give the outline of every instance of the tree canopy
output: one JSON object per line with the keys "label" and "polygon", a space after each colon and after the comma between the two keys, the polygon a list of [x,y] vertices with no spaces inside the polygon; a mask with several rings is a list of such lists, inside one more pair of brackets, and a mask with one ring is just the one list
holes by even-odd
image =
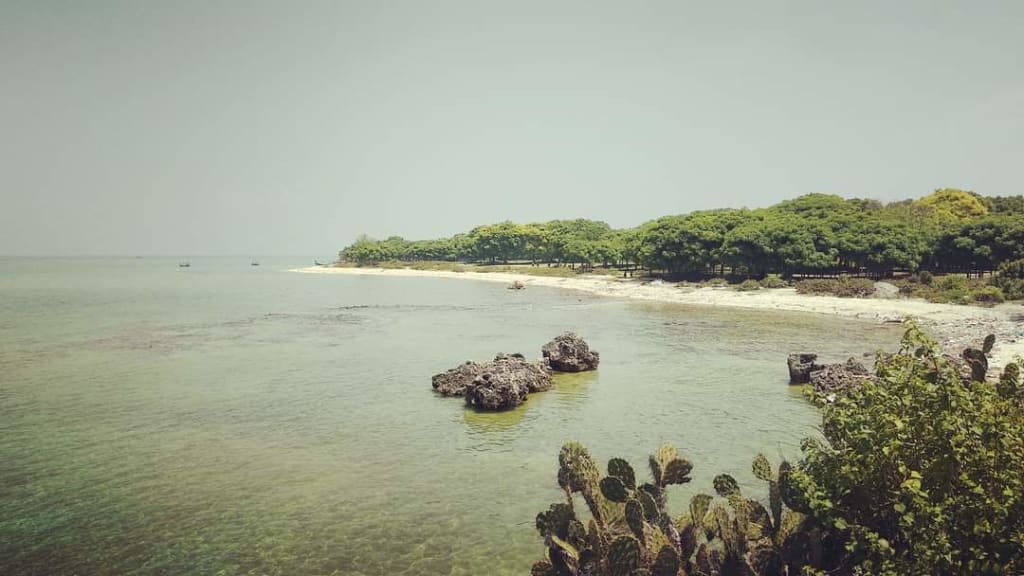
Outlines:
{"label": "tree canopy", "polygon": [[631,229],[614,230],[605,222],[580,219],[521,224],[509,221],[479,226],[466,233],[442,239],[411,241],[398,237],[376,240],[363,236],[340,252],[341,260],[362,265],[391,261],[437,261],[495,263],[524,262],[554,266],[580,266],[639,267],[669,275],[702,276],[730,274],[758,277],[776,273],[784,276],[847,273],[886,276],[896,271],[987,272],[996,270],[1002,262],[1024,259],[1024,197],[985,197],[972,192],[947,188],[918,199],[888,203],[824,194],[809,194],[762,209],[725,209],[662,217]]}

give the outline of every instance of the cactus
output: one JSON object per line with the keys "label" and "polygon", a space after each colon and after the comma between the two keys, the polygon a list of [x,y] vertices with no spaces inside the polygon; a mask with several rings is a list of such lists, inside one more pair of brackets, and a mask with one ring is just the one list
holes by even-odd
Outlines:
{"label": "cactus", "polygon": [[674,458],[665,465],[662,480],[664,485],[689,483],[690,479],[689,475],[692,470],[693,466],[689,461],[679,458]]}
{"label": "cactus", "polygon": [[728,497],[740,494],[740,489],[738,483],[732,476],[725,474],[721,474],[714,478],[713,483],[715,490],[720,496],[728,498]]}
{"label": "cactus", "polygon": [[[1002,397],[1007,398],[1021,397],[1020,372],[1020,367],[1017,362],[1006,364],[996,387],[997,391]],[[1024,400],[1024,396],[1020,399]]]}
{"label": "cactus", "polygon": [[984,352],[974,348],[967,348],[962,351],[961,356],[969,366],[971,370],[971,380],[977,382],[985,382],[988,368],[988,361]]}
{"label": "cactus", "polygon": [[626,487],[620,479],[614,476],[610,476],[601,479],[599,484],[602,495],[610,501],[620,503],[625,503],[629,497],[629,492]]}
{"label": "cactus", "polygon": [[772,481],[774,478],[771,465],[767,458],[762,454],[758,454],[755,458],[752,464],[752,471],[755,477],[763,481],[768,482]]}
{"label": "cactus", "polygon": [[630,536],[620,536],[612,542],[609,548],[607,561],[609,574],[612,576],[632,576],[640,567],[641,560],[640,545],[637,539]]}
{"label": "cactus", "polygon": [[677,576],[681,564],[679,554],[675,549],[670,546],[663,546],[658,553],[651,571],[652,576]]}
{"label": "cactus", "polygon": [[983,343],[982,350],[983,354],[988,355],[991,351],[995,343],[996,339],[995,334],[990,334],[985,337]]}
{"label": "cactus", "polygon": [[635,537],[642,541],[644,540],[644,513],[643,508],[639,501],[631,497],[625,504],[625,510],[624,515],[626,523]]}
{"label": "cactus", "polygon": [[636,488],[635,475],[634,470],[626,460],[619,458],[612,458],[608,463],[608,476],[614,477],[619,479],[625,487],[632,489]]}
{"label": "cactus", "polygon": [[[674,520],[667,514],[666,503],[669,486],[690,482],[691,465],[670,445],[665,445],[649,458],[652,481],[638,485],[634,470],[625,460],[614,458],[608,461],[608,475],[602,478],[587,450],[578,444],[568,443],[560,451],[558,481],[566,493],[566,502],[553,504],[536,518],[536,528],[546,542],[546,558],[534,564],[530,576],[643,576],[716,575],[779,576],[784,573],[797,574],[803,561],[788,561],[787,551],[805,556],[810,545],[807,532],[794,533],[803,520],[783,507],[802,504],[802,495],[790,480],[791,466],[783,461],[776,472],[765,456],[755,458],[751,467],[756,477],[769,484],[768,505],[744,497],[735,478],[726,474],[717,475],[712,483],[720,499],[705,493],[691,497],[688,513]],[[586,529],[573,508],[574,494],[582,495],[593,515]]]}
{"label": "cactus", "polygon": [[559,483],[563,488],[567,488],[573,492],[582,492],[597,484],[599,476],[599,472],[588,451],[581,445],[571,441],[562,447],[559,457]]}

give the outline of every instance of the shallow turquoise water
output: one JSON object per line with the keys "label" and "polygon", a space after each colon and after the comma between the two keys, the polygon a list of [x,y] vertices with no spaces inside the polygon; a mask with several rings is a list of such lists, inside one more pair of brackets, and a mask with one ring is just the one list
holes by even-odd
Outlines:
{"label": "shallow turquoise water", "polygon": [[[616,455],[640,462],[663,441],[672,441],[696,464],[693,488],[707,490],[714,474],[728,471],[747,483],[753,454],[796,457],[799,439],[815,433],[816,413],[786,382],[785,354],[792,350],[820,350],[827,359],[896,345],[900,330],[809,315],[748,312],[634,303],[548,289],[506,290],[503,285],[453,280],[301,275],[284,271],[305,261],[264,259],[257,269],[245,259],[193,259],[189,270],[168,259],[0,259],[0,574],[334,574],[355,575],[526,574],[541,550],[532,518],[560,495],[554,480],[558,447],[568,439],[582,440],[600,461]],[[599,373],[557,377],[555,388],[510,413],[480,415],[430,393],[430,375],[469,359],[486,359],[500,351],[538,356],[541,344],[564,329],[576,329],[603,355]]]}

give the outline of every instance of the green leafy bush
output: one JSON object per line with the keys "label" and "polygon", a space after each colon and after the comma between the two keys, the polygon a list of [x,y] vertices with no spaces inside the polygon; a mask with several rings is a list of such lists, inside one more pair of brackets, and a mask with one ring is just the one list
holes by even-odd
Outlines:
{"label": "green leafy bush", "polygon": [[773,289],[788,287],[789,284],[778,275],[770,274],[760,281],[760,286],[764,288]]}
{"label": "green leafy bush", "polygon": [[761,286],[759,282],[753,279],[749,279],[736,286],[736,291],[753,291],[760,290]]}
{"label": "green leafy bush", "polygon": [[972,293],[973,300],[978,303],[995,304],[1001,303],[1005,301],[1005,297],[1003,291],[999,288],[995,286],[985,286],[980,288]]}
{"label": "green leafy bush", "polygon": [[999,267],[998,273],[989,280],[991,285],[1001,290],[1006,298],[1012,300],[1024,299],[1024,259],[1001,263]]}
{"label": "green leafy bush", "polygon": [[809,514],[829,529],[830,537],[845,541],[849,556],[844,561],[860,566],[862,574],[904,575],[909,574],[986,575],[1015,574],[1024,568],[1024,421],[1024,402],[1017,363],[1009,366],[998,384],[983,382],[964,383],[956,366],[941,354],[937,345],[912,326],[904,337],[899,354],[879,357],[876,381],[867,381],[833,403],[824,405],[822,430],[826,441],[805,441],[804,459],[794,476],[810,507]]}
{"label": "green leafy bush", "polygon": [[1005,278],[1024,279],[1024,259],[1009,261],[1001,263],[998,268],[998,275]]}
{"label": "green leafy bush", "polygon": [[796,282],[795,287],[799,294],[830,295],[844,297],[866,297],[872,295],[875,291],[875,285],[871,280],[863,278],[851,278],[844,275],[837,279],[807,279]]}

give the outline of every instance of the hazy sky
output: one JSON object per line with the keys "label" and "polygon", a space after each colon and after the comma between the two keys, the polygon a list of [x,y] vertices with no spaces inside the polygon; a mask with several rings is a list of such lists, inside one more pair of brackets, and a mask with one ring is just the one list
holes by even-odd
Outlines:
{"label": "hazy sky", "polygon": [[1024,1],[1001,1],[612,1],[215,1],[98,1],[0,0],[0,254],[331,254],[361,233],[422,238],[461,232],[479,223],[588,217],[627,227],[661,215],[715,207],[761,206],[812,191],[892,200],[924,194],[939,186],[961,187],[996,196],[1024,193]]}

